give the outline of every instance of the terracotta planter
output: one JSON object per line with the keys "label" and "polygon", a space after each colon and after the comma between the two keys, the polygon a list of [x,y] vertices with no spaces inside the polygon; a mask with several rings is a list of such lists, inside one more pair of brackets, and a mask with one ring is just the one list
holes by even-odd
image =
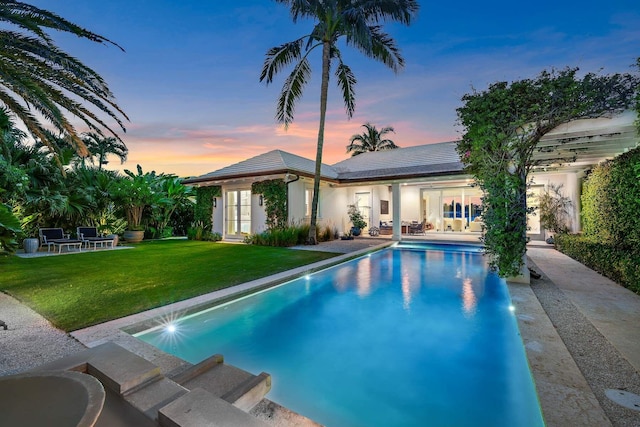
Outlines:
{"label": "terracotta planter", "polygon": [[139,230],[126,230],[123,235],[123,237],[127,242],[132,243],[137,243],[142,241],[144,237],[144,232],[143,230],[137,231]]}

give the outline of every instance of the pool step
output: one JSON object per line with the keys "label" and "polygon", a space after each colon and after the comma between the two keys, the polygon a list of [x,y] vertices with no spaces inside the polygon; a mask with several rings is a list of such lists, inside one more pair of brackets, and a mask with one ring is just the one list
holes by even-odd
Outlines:
{"label": "pool step", "polygon": [[268,425],[225,401],[200,388],[196,388],[183,396],[162,408],[158,414],[158,421],[161,427],[186,427],[209,426],[231,426],[254,427],[266,427]]}
{"label": "pool step", "polygon": [[205,390],[213,395],[230,403],[244,411],[248,411],[261,401],[271,388],[271,376],[263,372],[258,375],[254,375],[233,366],[225,364],[221,355],[215,355],[171,378],[174,381],[187,389],[192,390],[198,388]]}
{"label": "pool step", "polygon": [[109,392],[108,408],[99,417],[96,426],[106,426],[145,425],[131,419],[143,416],[152,424],[165,427],[216,426],[244,426],[248,427],[267,426],[264,422],[249,414],[248,410],[261,400],[270,388],[270,376],[264,373],[255,376],[235,367],[224,364],[222,356],[216,355],[196,365],[191,366],[171,378],[164,376],[156,365],[112,342],[108,342],[39,367],[34,370],[72,370],[90,374],[98,379]]}

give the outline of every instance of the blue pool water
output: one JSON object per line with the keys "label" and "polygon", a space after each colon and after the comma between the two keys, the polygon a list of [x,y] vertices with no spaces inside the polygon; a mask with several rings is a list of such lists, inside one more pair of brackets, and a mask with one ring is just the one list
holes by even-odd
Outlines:
{"label": "blue pool water", "polygon": [[484,257],[476,248],[457,245],[446,246],[398,245],[233,302],[175,321],[175,332],[159,327],[135,336],[192,363],[196,363],[215,353],[223,353],[226,362],[254,373],[264,371],[272,374],[273,386],[268,398],[328,426],[544,426],[541,413],[505,282],[488,270]]}

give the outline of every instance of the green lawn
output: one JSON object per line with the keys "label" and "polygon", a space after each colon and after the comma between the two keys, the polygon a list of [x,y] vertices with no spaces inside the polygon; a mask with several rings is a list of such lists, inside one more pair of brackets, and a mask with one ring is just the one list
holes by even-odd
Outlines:
{"label": "green lawn", "polygon": [[71,255],[31,258],[8,257],[0,259],[0,290],[10,294],[50,320],[56,326],[67,332],[189,298],[332,257],[336,254],[247,245],[180,240],[147,241],[137,245],[133,249],[97,251]]}

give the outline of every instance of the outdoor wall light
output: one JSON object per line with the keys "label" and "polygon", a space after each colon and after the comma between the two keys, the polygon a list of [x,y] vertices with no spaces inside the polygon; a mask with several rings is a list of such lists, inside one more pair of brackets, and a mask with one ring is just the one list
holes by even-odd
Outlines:
{"label": "outdoor wall light", "polygon": [[259,198],[259,206],[263,206],[263,195],[260,195]]}
{"label": "outdoor wall light", "polygon": [[213,208],[216,208],[217,206],[217,199],[215,196],[213,199]]}

